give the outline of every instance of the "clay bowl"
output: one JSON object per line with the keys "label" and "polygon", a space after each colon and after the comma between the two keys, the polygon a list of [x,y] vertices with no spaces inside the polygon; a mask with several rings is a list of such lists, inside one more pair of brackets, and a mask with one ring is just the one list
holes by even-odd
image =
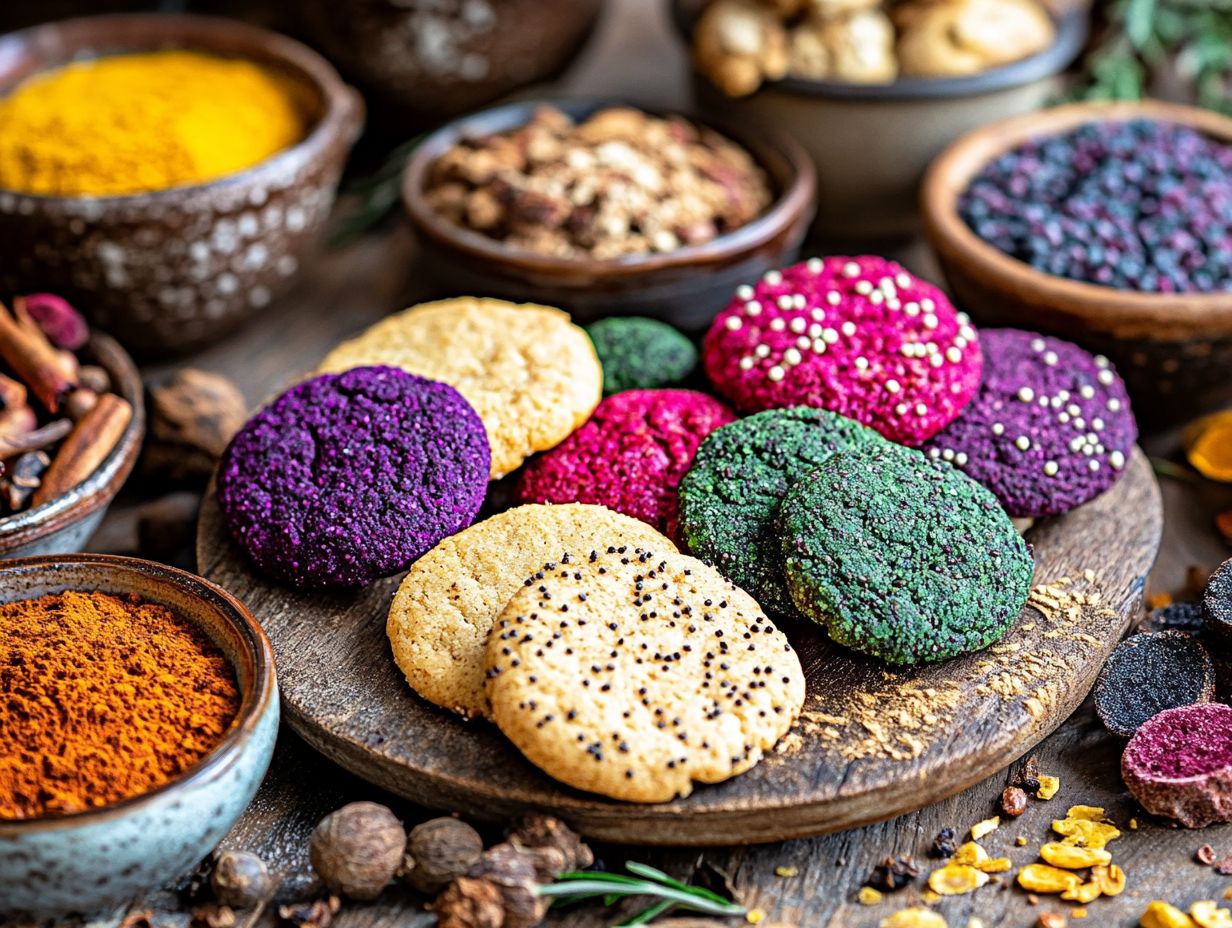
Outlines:
{"label": "clay bowl", "polygon": [[599,0],[489,0],[480,4],[428,4],[391,0],[301,0],[295,7],[299,28],[348,78],[363,88],[374,109],[391,114],[394,122],[443,120],[462,114],[526,86],[554,78],[576,58],[594,28],[604,4]]}
{"label": "clay bowl", "polygon": [[0,38],[0,94],[33,74],[82,57],[172,47],[251,59],[287,77],[300,92],[312,127],[303,141],[246,171],[204,184],[130,196],[106,197],[43,197],[0,191],[0,291],[61,293],[89,312],[95,322],[137,353],[149,356],[182,353],[214,341],[260,310],[287,288],[330,211],[343,165],[362,124],[363,105],[327,62],[299,43],[270,32],[233,21],[187,16],[135,14],[81,18],[38,26]]}
{"label": "clay bowl", "polygon": [[972,179],[988,162],[1031,138],[1056,134],[1094,120],[1126,120],[1145,117],[1189,125],[1212,137],[1232,143],[1232,119],[1205,110],[1155,101],[1071,104],[995,123],[963,137],[944,152],[931,167],[923,185],[921,205],[926,234],[957,303],[986,325],[1023,327],[1067,338],[1111,359],[1126,381],[1138,416],[1146,423],[1175,422],[1220,400],[1229,388],[1228,370],[1232,369],[1232,293],[1162,294],[1129,292],[1049,275],[1005,254],[976,236],[957,213],[957,200]]}
{"label": "clay bowl", "polygon": [[279,722],[279,707],[272,646],[246,607],[221,588],[192,574],[145,560],[90,554],[20,559],[0,565],[0,601],[8,602],[68,590],[88,590],[137,595],[168,606],[206,632],[233,664],[242,695],[238,714],[219,746],[177,778],[144,794],[93,811],[23,820],[0,820],[0,916],[46,919],[70,913],[89,913],[124,902],[185,872],[214,848],[252,800],[271,760]]}
{"label": "clay bowl", "polygon": [[[703,116],[715,114],[743,125],[787,129],[806,150],[818,168],[818,210],[813,232],[820,238],[848,242],[854,240],[894,240],[919,233],[916,205],[920,180],[932,159],[961,134],[1002,117],[1038,110],[1062,89],[1061,73],[1079,54],[1089,29],[1085,7],[1056,15],[1057,37],[1053,45],[1034,56],[971,76],[951,78],[903,78],[885,86],[790,78],[768,83],[748,97],[732,99],[695,71],[692,83],[697,107]],[[692,25],[704,3],[700,0],[671,0],[679,34],[691,46]]]}
{"label": "clay bowl", "polygon": [[87,479],[56,499],[0,520],[0,559],[75,552],[82,549],[102,520],[108,508],[131,472],[139,456],[144,430],[144,397],[142,379],[132,360],[114,339],[95,333],[82,354],[108,371],[114,391],[132,404],[134,414],[116,447]]}
{"label": "clay bowl", "polygon": [[[804,152],[791,140],[775,133],[754,133],[706,123],[746,148],[767,174],[777,197],[766,212],[749,224],[702,245],[684,247],[668,253],[630,256],[608,260],[552,257],[511,249],[498,241],[454,225],[429,207],[423,193],[431,164],[460,139],[504,131],[523,125],[542,101],[506,105],[455,121],[428,137],[410,158],[403,178],[402,203],[422,248],[422,266],[443,293],[489,295],[516,301],[535,302],[568,310],[581,323],[611,315],[630,314],[657,317],[688,331],[703,329],[731,298],[735,287],[794,260],[813,214],[815,188],[812,169]],[[577,120],[611,104],[591,101],[549,101]]]}

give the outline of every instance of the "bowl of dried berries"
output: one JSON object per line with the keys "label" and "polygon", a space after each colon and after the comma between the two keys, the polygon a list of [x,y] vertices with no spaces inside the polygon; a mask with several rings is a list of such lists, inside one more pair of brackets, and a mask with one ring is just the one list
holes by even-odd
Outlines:
{"label": "bowl of dried berries", "polygon": [[280,719],[272,646],[250,612],[230,594],[200,577],[150,561],[92,554],[24,558],[0,564],[0,650],[7,658],[0,686],[0,759],[0,918],[46,919],[72,913],[89,914],[118,904],[183,874],[213,849],[251,801],[271,759]]}
{"label": "bowl of dried berries", "polygon": [[50,294],[34,294],[14,299],[11,309],[0,303],[0,558],[78,551],[83,547],[137,462],[144,428],[143,385],[134,363],[117,342],[89,329],[81,315],[60,297]]}
{"label": "bowl of dried berries", "polygon": [[1127,383],[1139,418],[1159,420],[1197,411],[1219,401],[1229,388],[1227,373],[1232,362],[1232,119],[1206,110],[1155,101],[1071,104],[992,124],[963,137],[938,158],[927,174],[921,200],[926,232],[957,302],[987,326],[1017,325],[1069,339],[1112,360]]}
{"label": "bowl of dried berries", "polygon": [[403,179],[402,204],[423,248],[425,266],[443,291],[491,294],[565,308],[581,321],[621,314],[658,317],[688,331],[700,329],[723,307],[735,287],[793,259],[814,212],[814,172],[804,152],[780,134],[717,130],[673,114],[657,114],[619,105],[574,101],[512,104],[458,120],[428,137],[410,159]]}
{"label": "bowl of dried berries", "polygon": [[931,159],[965,132],[1003,117],[1037,110],[1062,89],[1062,72],[1079,55],[1088,31],[1088,11],[1079,4],[1068,9],[1039,0],[671,0],[676,29],[691,52],[694,96],[701,115],[720,114],[745,126],[783,128],[802,144],[817,165],[819,202],[815,228],[819,235],[848,243],[852,238],[885,239],[916,234],[920,223],[914,206],[920,181]]}

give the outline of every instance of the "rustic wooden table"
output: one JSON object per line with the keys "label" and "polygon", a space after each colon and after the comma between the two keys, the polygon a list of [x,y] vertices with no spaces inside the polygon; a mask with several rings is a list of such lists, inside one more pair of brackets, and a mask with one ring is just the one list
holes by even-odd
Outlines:
{"label": "rustic wooden table", "polygon": [[[856,903],[856,893],[872,866],[888,855],[910,854],[927,869],[926,850],[942,826],[963,830],[992,814],[1012,771],[1007,770],[942,802],[885,823],[820,838],[756,847],[704,851],[601,847],[601,857],[612,865],[631,858],[659,865],[682,878],[703,876],[725,880],[741,903],[766,912],[765,924],[869,928],[898,908],[919,901],[923,880],[869,908]],[[1220,857],[1232,852],[1232,827],[1195,832],[1173,829],[1142,814],[1124,791],[1118,771],[1121,744],[1102,730],[1088,703],[1036,749],[1042,770],[1060,775],[1061,791],[1051,803],[1038,803],[983,841],[993,856],[1009,856],[1016,865],[1029,863],[1048,834],[1049,821],[1074,803],[1105,806],[1122,826],[1135,815],[1141,825],[1111,846],[1116,860],[1129,876],[1125,894],[1089,905],[1086,925],[1133,926],[1149,900],[1161,897],[1184,905],[1201,898],[1222,899],[1232,880],[1194,862],[1195,848],[1209,842]],[[158,379],[180,364],[229,374],[255,405],[315,363],[333,343],[420,297],[413,245],[401,227],[373,234],[341,250],[322,250],[293,294],[244,331],[194,358],[147,368],[149,378]],[[250,849],[270,859],[286,877],[283,896],[308,889],[306,840],[312,825],[330,809],[357,798],[389,801],[410,823],[430,814],[387,797],[320,758],[289,732],[281,741],[270,775],[253,805],[225,841],[226,847]],[[601,29],[557,93],[617,97],[669,107],[685,105],[685,65],[657,0],[612,0]],[[1180,589],[1191,564],[1208,571],[1229,554],[1211,527],[1213,513],[1232,504],[1232,493],[1212,485],[1167,479],[1162,482],[1167,508],[1166,538],[1149,588],[1168,592]],[[1037,907],[1007,881],[939,904],[951,926],[1032,926],[1040,911],[1070,911],[1072,905],[1043,896]],[[347,905],[334,922],[340,928],[411,928],[432,923],[419,898],[394,889],[380,903]],[[92,545],[98,550],[135,551],[133,515],[143,487],[136,478]],[[135,904],[128,912],[150,911],[155,925],[184,925],[175,896],[165,890]],[[549,924],[585,927],[615,924],[612,913],[585,908],[552,917]],[[924,275],[934,270],[924,249],[916,243],[902,253],[903,260]],[[1163,434],[1147,439],[1147,449],[1162,456],[1175,452],[1175,439]],[[248,925],[271,922],[274,905],[246,916]],[[126,913],[120,910],[96,925],[117,926]],[[1028,840],[1025,847],[1014,846],[1019,834]]]}

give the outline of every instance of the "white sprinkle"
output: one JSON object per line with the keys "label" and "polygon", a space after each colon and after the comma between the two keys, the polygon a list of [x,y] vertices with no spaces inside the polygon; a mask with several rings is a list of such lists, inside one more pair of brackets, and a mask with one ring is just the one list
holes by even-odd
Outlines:
{"label": "white sprinkle", "polygon": [[1003,423],[997,422],[991,426],[992,431],[995,436],[1000,436],[1004,434],[1005,428]]}
{"label": "white sprinkle", "polygon": [[760,303],[755,301],[751,301],[745,305],[745,312],[750,316],[756,316],[760,314],[762,310],[762,307]]}
{"label": "white sprinkle", "polygon": [[1097,432],[1103,430],[1105,426],[1104,421],[1100,418],[1096,417],[1091,422],[1091,426],[1093,430]]}
{"label": "white sprinkle", "polygon": [[874,291],[868,295],[869,301],[871,305],[878,306],[884,302],[884,297],[881,291]]}
{"label": "white sprinkle", "polygon": [[904,272],[900,272],[895,279],[899,287],[906,288],[910,287],[912,280],[910,276]]}
{"label": "white sprinkle", "polygon": [[823,263],[821,259],[817,257],[812,257],[806,262],[806,266],[809,272],[816,274],[820,272],[823,268]]}
{"label": "white sprinkle", "polygon": [[1120,410],[1121,406],[1120,400],[1114,397],[1108,400],[1107,407],[1109,411],[1116,412]]}
{"label": "white sprinkle", "polygon": [[1054,396],[1056,397],[1051,398],[1049,405],[1054,409],[1060,409],[1062,404],[1062,399],[1058,396]]}
{"label": "white sprinkle", "polygon": [[885,389],[892,394],[896,394],[900,392],[901,386],[898,381],[894,379],[886,380]]}
{"label": "white sprinkle", "polygon": [[855,290],[858,294],[866,296],[870,295],[873,291],[873,284],[867,280],[859,280],[855,286]]}
{"label": "white sprinkle", "polygon": [[736,290],[736,297],[743,300],[750,300],[754,295],[754,290],[751,286],[747,285],[740,285]]}
{"label": "white sprinkle", "polygon": [[970,323],[970,318],[968,314],[964,312],[960,312],[956,313],[956,321],[962,326],[966,326]]}
{"label": "white sprinkle", "polygon": [[1031,402],[1035,396],[1034,392],[1031,388],[1024,386],[1018,391],[1017,396],[1019,400],[1025,403]]}
{"label": "white sprinkle", "polygon": [[944,358],[941,354],[931,353],[929,360],[931,366],[935,368],[940,368],[945,362]]}
{"label": "white sprinkle", "polygon": [[1108,368],[1110,364],[1108,358],[1102,355],[1096,355],[1094,360],[1098,368]]}
{"label": "white sprinkle", "polygon": [[1047,408],[1050,404],[1050,399],[1046,396],[1039,397],[1039,402],[1040,406]]}
{"label": "white sprinkle", "polygon": [[959,349],[964,349],[967,347],[969,340],[961,336],[959,336],[954,339],[954,346]]}
{"label": "white sprinkle", "polygon": [[942,458],[947,461],[953,461],[955,457],[955,452],[951,449],[946,448],[942,454]]}
{"label": "white sprinkle", "polygon": [[923,321],[925,327],[929,329],[935,329],[938,327],[939,323],[938,317],[933,313],[929,313],[924,316]]}
{"label": "white sprinkle", "polygon": [[897,297],[886,297],[885,304],[888,309],[895,311],[901,309],[902,303]]}
{"label": "white sprinkle", "polygon": [[938,354],[939,350],[938,346],[933,342],[929,342],[924,345],[926,353],[930,355],[934,355]]}
{"label": "white sprinkle", "polygon": [[879,282],[879,287],[886,297],[891,297],[897,295],[897,288],[894,281],[887,277],[883,277]]}
{"label": "white sprinkle", "polygon": [[906,303],[904,307],[904,312],[909,316],[913,317],[919,315],[920,309],[920,304],[916,302],[912,301]]}
{"label": "white sprinkle", "polygon": [[1085,443],[1085,440],[1083,436],[1077,436],[1070,440],[1069,445],[1070,450],[1076,453],[1080,451]]}
{"label": "white sprinkle", "polygon": [[775,317],[769,324],[770,329],[774,331],[783,331],[786,326],[785,320],[781,317]]}
{"label": "white sprinkle", "polygon": [[843,274],[848,277],[856,277],[860,271],[859,265],[854,262],[847,262],[842,269]]}
{"label": "white sprinkle", "polygon": [[825,312],[820,308],[813,308],[810,312],[810,316],[816,323],[825,319]]}
{"label": "white sprinkle", "polygon": [[960,467],[965,466],[968,462],[968,457],[966,453],[961,452],[956,455],[955,459],[955,463]]}
{"label": "white sprinkle", "polygon": [[743,325],[742,319],[738,316],[733,315],[727,318],[725,324],[726,328],[731,331],[737,331],[741,329]]}
{"label": "white sprinkle", "polygon": [[869,363],[867,359],[861,356],[856,358],[853,365],[859,370],[863,371],[868,369]]}
{"label": "white sprinkle", "polygon": [[1088,460],[1088,467],[1090,471],[1094,472],[1098,472],[1100,469],[1100,462],[1094,459]]}
{"label": "white sprinkle", "polygon": [[819,323],[811,323],[808,328],[808,335],[813,338],[816,338],[820,336],[823,328]]}
{"label": "white sprinkle", "polygon": [[853,336],[856,331],[856,326],[852,321],[848,320],[843,323],[840,328],[843,335],[849,337]]}
{"label": "white sprinkle", "polygon": [[1038,338],[1031,340],[1030,347],[1036,352],[1043,352],[1046,347],[1045,340]]}
{"label": "white sprinkle", "polygon": [[936,459],[940,458],[941,454],[940,449],[934,447],[930,449],[928,453],[931,458]]}
{"label": "white sprinkle", "polygon": [[1043,471],[1046,476],[1055,476],[1058,472],[1059,468],[1057,462],[1049,460],[1045,462],[1043,466]]}
{"label": "white sprinkle", "polygon": [[908,411],[908,406],[904,403],[900,403],[895,406],[895,413],[900,416],[905,415]]}
{"label": "white sprinkle", "polygon": [[767,272],[763,277],[763,279],[767,284],[774,285],[781,284],[783,278],[781,272],[777,270],[772,270]]}
{"label": "white sprinkle", "polygon": [[831,328],[823,329],[822,338],[827,344],[835,344],[839,339],[839,335],[837,331]]}
{"label": "white sprinkle", "polygon": [[777,382],[783,380],[785,372],[783,367],[776,365],[769,369],[767,375],[770,380]]}
{"label": "white sprinkle", "polygon": [[823,354],[826,349],[826,344],[822,339],[818,338],[813,341],[812,346],[813,351],[818,354]]}
{"label": "white sprinkle", "polygon": [[739,365],[742,370],[746,371],[751,370],[755,363],[755,359],[750,356],[746,356],[740,359]]}
{"label": "white sprinkle", "polygon": [[811,344],[811,339],[806,335],[801,335],[796,341],[797,348],[801,350],[807,350]]}
{"label": "white sprinkle", "polygon": [[957,363],[961,361],[962,355],[961,351],[956,347],[952,346],[945,351],[945,358],[951,363]]}
{"label": "white sprinkle", "polygon": [[1061,412],[1058,414],[1057,421],[1061,424],[1066,424],[1070,421],[1070,416],[1065,412]]}
{"label": "white sprinkle", "polygon": [[918,403],[915,408],[916,415],[924,418],[928,413],[928,407],[923,403]]}
{"label": "white sprinkle", "polygon": [[1029,450],[1031,443],[1030,438],[1025,435],[1020,435],[1015,440],[1015,444],[1018,449],[1024,451]]}
{"label": "white sprinkle", "polygon": [[1114,382],[1115,376],[1111,370],[1105,368],[1099,371],[1097,378],[1102,385],[1110,385]]}
{"label": "white sprinkle", "polygon": [[1070,404],[1066,407],[1066,411],[1072,416],[1077,416],[1081,414],[1082,410],[1078,405],[1074,404]]}
{"label": "white sprinkle", "polygon": [[964,338],[969,341],[975,340],[977,336],[975,330],[968,325],[963,325],[960,330],[960,335]]}
{"label": "white sprinkle", "polygon": [[935,303],[931,298],[923,298],[920,302],[921,308],[929,312],[933,311],[936,308]]}
{"label": "white sprinkle", "polygon": [[1094,397],[1095,391],[1093,387],[1089,385],[1083,385],[1079,390],[1080,397],[1084,399],[1090,399]]}
{"label": "white sprinkle", "polygon": [[801,294],[796,294],[793,299],[794,309],[801,310],[805,309],[807,305],[805,297]]}
{"label": "white sprinkle", "polygon": [[793,302],[791,295],[782,295],[777,298],[776,302],[779,308],[783,310],[788,310],[792,308]]}
{"label": "white sprinkle", "polygon": [[1109,456],[1109,462],[1113,468],[1119,470],[1123,468],[1125,464],[1125,459],[1124,455],[1120,450],[1115,450]]}
{"label": "white sprinkle", "polygon": [[1058,363],[1059,359],[1056,353],[1052,351],[1046,351],[1043,356],[1044,363],[1049,366],[1054,366]]}
{"label": "white sprinkle", "polygon": [[829,291],[826,296],[826,302],[832,306],[838,306],[841,302],[841,296],[839,292],[835,291]]}
{"label": "white sprinkle", "polygon": [[788,349],[784,352],[783,361],[790,365],[796,365],[800,363],[802,359],[800,351],[793,347]]}
{"label": "white sprinkle", "polygon": [[1066,402],[1072,397],[1069,391],[1064,389],[1057,392],[1057,396],[1061,401]]}
{"label": "white sprinkle", "polygon": [[761,358],[765,358],[769,356],[770,352],[770,347],[765,344],[758,344],[754,350],[756,357]]}
{"label": "white sprinkle", "polygon": [[790,328],[793,333],[800,334],[804,333],[807,327],[807,320],[802,317],[794,317],[790,323]]}
{"label": "white sprinkle", "polygon": [[1081,430],[1085,429],[1086,425],[1085,420],[1081,417],[1077,417],[1073,420],[1073,424],[1076,429]]}

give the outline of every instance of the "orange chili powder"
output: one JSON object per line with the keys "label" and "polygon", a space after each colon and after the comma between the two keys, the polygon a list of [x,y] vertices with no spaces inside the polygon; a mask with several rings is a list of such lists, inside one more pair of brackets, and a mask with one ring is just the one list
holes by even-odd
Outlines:
{"label": "orange chili powder", "polygon": [[90,592],[68,592],[0,605],[0,819],[19,819],[83,811],[142,794],[178,775],[218,745],[238,711],[240,699],[234,672],[219,648],[199,629],[162,605],[145,602],[139,597]]}

